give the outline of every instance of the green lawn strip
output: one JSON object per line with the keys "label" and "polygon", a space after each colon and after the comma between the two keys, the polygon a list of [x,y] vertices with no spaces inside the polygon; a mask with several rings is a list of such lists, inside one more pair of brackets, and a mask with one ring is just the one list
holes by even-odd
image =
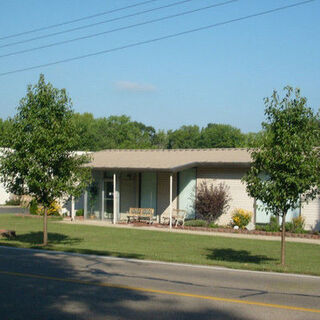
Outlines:
{"label": "green lawn strip", "polygon": [[[320,275],[320,245],[290,242],[286,243],[287,265],[283,268],[279,265],[280,247],[280,241],[271,241],[233,238],[154,231],[97,226],[75,225],[59,223],[54,220],[49,220],[49,244],[45,249],[61,251],[84,253],[143,259],[185,263],[223,266],[232,268],[297,273]],[[14,246],[18,247],[31,248],[37,247],[42,241],[42,219],[17,217],[12,215],[0,215],[0,229],[15,229],[18,237],[14,240],[0,239],[0,245]]]}

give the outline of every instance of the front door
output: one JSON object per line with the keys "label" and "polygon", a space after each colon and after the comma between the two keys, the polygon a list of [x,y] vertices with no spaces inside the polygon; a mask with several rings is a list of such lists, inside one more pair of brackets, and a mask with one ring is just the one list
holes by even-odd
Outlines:
{"label": "front door", "polygon": [[104,202],[104,218],[107,219],[113,219],[113,206],[114,202],[113,193],[113,182],[112,180],[108,180],[104,182],[105,197]]}

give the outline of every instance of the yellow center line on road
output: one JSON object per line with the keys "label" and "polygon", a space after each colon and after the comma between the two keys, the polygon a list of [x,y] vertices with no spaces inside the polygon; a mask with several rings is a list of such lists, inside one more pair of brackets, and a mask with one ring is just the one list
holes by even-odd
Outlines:
{"label": "yellow center line on road", "polygon": [[60,278],[51,276],[33,274],[3,271],[0,270],[0,274],[5,275],[21,277],[40,279],[71,283],[102,287],[115,288],[141,292],[161,294],[177,296],[182,297],[187,297],[215,301],[222,301],[224,302],[241,304],[282,309],[305,312],[320,313],[320,309],[315,309],[300,307],[259,302],[252,301],[218,297],[214,296],[208,296],[188,293],[163,290],[146,288],[137,287],[133,287],[124,285],[100,282],[96,282],[77,279]]}

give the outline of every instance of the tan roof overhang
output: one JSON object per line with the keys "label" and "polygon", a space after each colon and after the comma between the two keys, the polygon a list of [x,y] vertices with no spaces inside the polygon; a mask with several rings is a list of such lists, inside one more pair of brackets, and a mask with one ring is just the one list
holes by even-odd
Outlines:
{"label": "tan roof overhang", "polygon": [[250,150],[246,149],[226,148],[224,149],[153,149],[133,150],[113,149],[96,152],[92,154],[92,162],[87,165],[94,169],[102,170],[125,171],[169,171],[174,172],[183,170],[194,167],[249,167],[251,162]]}

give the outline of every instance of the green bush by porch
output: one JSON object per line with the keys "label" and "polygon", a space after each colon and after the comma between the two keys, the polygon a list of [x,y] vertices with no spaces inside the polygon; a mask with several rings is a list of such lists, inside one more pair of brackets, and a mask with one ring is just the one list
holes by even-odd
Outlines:
{"label": "green bush by porch", "polygon": [[[281,268],[278,251],[279,243],[275,241],[256,240],[185,234],[111,227],[63,224],[54,219],[49,221],[49,245],[46,249],[53,250],[134,258],[208,265],[215,265],[233,268],[310,274],[320,275],[320,246],[315,244],[293,243],[287,242],[287,266]],[[14,240],[8,240],[0,238],[0,245],[30,248],[34,247],[38,248],[42,241],[42,219],[31,218],[8,215],[0,215],[0,229],[15,229],[18,237]]]}

